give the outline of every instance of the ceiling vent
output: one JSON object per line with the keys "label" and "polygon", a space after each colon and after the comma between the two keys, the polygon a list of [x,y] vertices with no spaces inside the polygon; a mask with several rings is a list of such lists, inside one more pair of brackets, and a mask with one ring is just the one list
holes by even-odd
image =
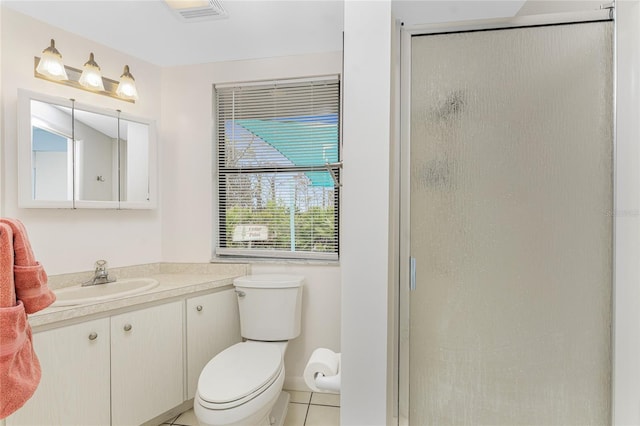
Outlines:
{"label": "ceiling vent", "polygon": [[228,13],[223,7],[221,1],[217,0],[164,0],[171,10],[182,22],[195,22],[207,20],[224,19],[228,17]]}

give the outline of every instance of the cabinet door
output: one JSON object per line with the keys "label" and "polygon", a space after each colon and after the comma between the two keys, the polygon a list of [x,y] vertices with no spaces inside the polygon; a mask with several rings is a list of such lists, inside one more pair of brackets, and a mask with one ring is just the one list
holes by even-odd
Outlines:
{"label": "cabinet door", "polygon": [[187,399],[194,398],[197,384],[200,373],[208,361],[221,351],[241,340],[237,300],[234,289],[219,292],[191,298],[186,300],[187,316]]}
{"label": "cabinet door", "polygon": [[149,420],[182,403],[184,394],[183,371],[183,301],[171,303],[111,317],[111,359],[112,381],[112,425],[136,425]]}
{"label": "cabinet door", "polygon": [[109,337],[109,319],[105,318],[84,323],[41,332],[34,334],[34,348],[41,364],[42,374],[41,382],[33,396],[23,407],[7,419],[7,425],[108,425],[110,421]]}

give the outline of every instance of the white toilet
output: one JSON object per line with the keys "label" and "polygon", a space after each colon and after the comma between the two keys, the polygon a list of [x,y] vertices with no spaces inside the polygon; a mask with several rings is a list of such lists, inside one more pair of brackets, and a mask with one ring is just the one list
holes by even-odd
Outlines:
{"label": "white toilet", "polygon": [[[221,352],[207,363],[200,375],[194,402],[194,411],[201,425],[220,426],[224,425],[267,426],[283,422],[287,407],[288,395],[282,391],[285,374],[284,357],[288,341],[300,335],[301,323],[301,305],[303,277],[291,275],[250,275],[233,280],[238,301],[242,336],[246,341],[232,346]],[[278,410],[273,409],[277,404]]]}

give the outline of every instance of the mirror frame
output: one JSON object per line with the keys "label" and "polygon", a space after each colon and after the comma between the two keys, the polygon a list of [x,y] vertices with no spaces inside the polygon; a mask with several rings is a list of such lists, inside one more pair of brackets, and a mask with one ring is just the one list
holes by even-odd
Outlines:
{"label": "mirror frame", "polygon": [[[42,94],[18,88],[17,134],[18,146],[18,207],[23,208],[116,209],[155,209],[157,205],[157,135],[155,121],[142,118],[114,110],[110,110],[72,101],[73,100]],[[148,175],[149,195],[146,201],[128,201],[124,200],[104,201],[78,200],[75,188],[73,188],[73,200],[37,200],[33,198],[32,147],[31,102],[33,100],[94,113],[116,118],[118,127],[122,120],[148,125],[149,132],[148,155]],[[118,178],[122,178],[120,172]],[[75,139],[73,143],[75,150]]]}

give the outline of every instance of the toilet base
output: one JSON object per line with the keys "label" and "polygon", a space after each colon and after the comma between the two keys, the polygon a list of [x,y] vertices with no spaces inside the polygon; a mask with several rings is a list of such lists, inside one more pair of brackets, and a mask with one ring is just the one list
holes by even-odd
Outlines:
{"label": "toilet base", "polygon": [[289,393],[282,391],[279,396],[269,416],[270,426],[283,426],[286,416],[288,410],[288,406],[290,399]]}

